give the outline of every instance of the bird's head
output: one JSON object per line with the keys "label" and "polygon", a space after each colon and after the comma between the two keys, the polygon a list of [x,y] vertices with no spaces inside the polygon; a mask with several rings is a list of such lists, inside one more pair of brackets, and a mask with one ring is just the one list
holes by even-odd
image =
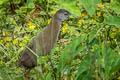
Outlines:
{"label": "bird's head", "polygon": [[61,9],[57,11],[56,14],[57,18],[62,22],[66,20],[68,20],[69,16],[73,16],[71,13],[66,10],[62,9]]}

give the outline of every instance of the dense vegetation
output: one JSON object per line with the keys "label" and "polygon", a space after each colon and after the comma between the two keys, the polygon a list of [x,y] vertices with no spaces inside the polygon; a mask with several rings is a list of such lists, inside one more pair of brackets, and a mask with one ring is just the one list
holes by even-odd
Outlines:
{"label": "dense vegetation", "polygon": [[[118,0],[0,0],[0,80],[24,80],[24,75],[25,71],[23,68],[17,67],[17,63],[19,58],[20,58],[20,55],[30,41],[35,36],[45,27],[49,24],[52,17],[56,12],[58,10],[62,8],[67,10],[78,17],[79,19],[77,20],[71,17],[70,18],[70,19],[62,24],[63,28],[62,26],[61,32],[59,36],[59,40],[57,43],[56,47],[51,51],[51,55],[42,57],[38,55],[38,62],[39,66],[38,66],[33,69],[32,70],[30,74],[30,80],[86,80],[120,80],[120,1]],[[49,61],[49,59],[50,58],[53,60]]]}

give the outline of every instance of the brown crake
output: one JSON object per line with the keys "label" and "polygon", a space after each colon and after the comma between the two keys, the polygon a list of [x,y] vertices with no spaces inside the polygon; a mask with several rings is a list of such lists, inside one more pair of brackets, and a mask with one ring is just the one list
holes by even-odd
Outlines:
{"label": "brown crake", "polygon": [[[51,50],[55,45],[58,39],[58,37],[60,30],[62,22],[68,19],[71,14],[66,10],[62,9],[60,9],[60,11],[59,9],[53,17],[50,23],[51,24],[47,24],[49,25],[43,29],[37,36],[33,38],[31,42],[28,44],[28,48],[25,49],[22,54],[19,60],[18,64],[21,66],[25,67],[25,68],[29,70],[26,72],[26,80],[28,80],[28,77],[30,70],[36,66],[37,66],[37,57],[30,51],[32,50],[34,52],[38,55],[43,56],[49,55]],[[30,50],[28,49],[32,49]]]}

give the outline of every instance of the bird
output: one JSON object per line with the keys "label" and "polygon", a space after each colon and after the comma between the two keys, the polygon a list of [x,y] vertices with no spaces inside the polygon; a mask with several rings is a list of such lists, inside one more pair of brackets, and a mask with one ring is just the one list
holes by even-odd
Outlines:
{"label": "bird", "polygon": [[[64,21],[68,20],[71,15],[73,16],[70,12],[64,9],[59,9],[53,17],[50,23],[49,25],[48,23],[48,26],[44,28],[41,32],[39,32],[37,36],[33,38],[29,44],[28,44],[27,48],[25,48],[20,57],[19,62],[18,60],[18,65],[22,66],[27,70],[25,76],[25,80],[28,80],[29,74],[31,69],[37,66],[37,56],[35,54],[36,54],[40,56],[46,56],[50,54],[51,50],[52,49],[53,49],[58,39],[59,33],[60,33],[61,25],[63,22]],[[34,55],[33,52],[35,53]]]}

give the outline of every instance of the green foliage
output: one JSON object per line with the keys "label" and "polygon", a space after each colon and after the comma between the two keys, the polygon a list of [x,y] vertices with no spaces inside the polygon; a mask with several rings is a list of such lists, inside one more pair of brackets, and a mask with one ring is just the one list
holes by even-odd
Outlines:
{"label": "green foliage", "polygon": [[111,1],[110,5],[109,3],[107,7],[114,11],[116,12],[114,13],[120,14],[120,9],[119,11],[120,5],[118,4],[120,4],[119,0],[113,0],[115,1],[111,0]]}
{"label": "green foliage", "polygon": [[119,29],[120,22],[119,24],[120,20],[120,17],[114,16],[105,16],[105,21],[103,22],[110,25],[114,25],[118,27]]}
{"label": "green foliage", "polygon": [[90,16],[93,16],[94,15],[96,11],[97,5],[100,1],[101,0],[79,0],[83,3],[82,4]]}
{"label": "green foliage", "polygon": [[78,80],[80,79],[84,80],[89,79],[93,79],[91,80],[96,79],[94,80],[98,79],[96,80],[101,79],[105,79],[105,80],[109,79],[113,79],[112,77],[114,76],[111,74],[119,70],[119,67],[120,55],[118,54],[110,48],[103,42],[94,52],[87,55],[86,56],[82,62],[81,62],[78,72],[76,79]]}
{"label": "green foliage", "polygon": [[92,79],[92,74],[93,76],[92,70],[94,69],[90,69],[93,67],[90,66],[93,62],[95,59],[94,57],[93,59],[94,55],[90,55],[92,54],[88,55],[87,55],[81,63],[77,74],[76,80],[83,79],[81,80],[85,80]]}
{"label": "green foliage", "polygon": [[[65,68],[65,65],[70,63],[75,56],[85,48],[84,46],[79,46],[80,44],[81,43],[85,40],[86,36],[85,36],[82,38],[80,37],[72,42],[67,46],[66,47],[62,53],[61,54],[60,61],[58,67],[58,72],[60,72],[64,69],[62,68]],[[73,47],[73,45],[74,45],[74,46]]]}
{"label": "green foliage", "polygon": [[35,6],[33,2],[33,0],[27,0],[27,8],[34,8]]}
{"label": "green foliage", "polygon": [[0,3],[0,5],[7,3],[9,0],[1,0]]}
{"label": "green foliage", "polygon": [[[77,4],[75,0],[58,0],[56,1],[59,7],[57,8],[60,9],[62,8],[67,10],[74,14],[74,15],[79,16],[80,16],[80,12],[81,14],[79,7],[76,6],[76,4]],[[69,5],[68,6],[68,4],[69,4]]]}
{"label": "green foliage", "polygon": [[24,72],[25,72],[23,68],[19,68],[16,66],[19,59],[20,55],[32,38],[38,34],[43,28],[49,24],[50,20],[49,18],[54,15],[56,11],[62,8],[67,10],[76,16],[78,16],[78,20],[71,18],[67,21],[63,22],[61,32],[59,36],[59,40],[56,45],[54,49],[52,50],[50,55],[42,57],[44,56],[35,55],[39,57],[37,60],[38,60],[38,66],[33,69],[32,70],[30,74],[30,80],[55,80],[53,79],[60,80],[116,80],[120,78],[119,74],[120,64],[120,26],[119,28],[120,22],[120,9],[119,0],[113,0],[109,1],[105,0],[53,0],[0,0],[0,80],[24,80]]}

